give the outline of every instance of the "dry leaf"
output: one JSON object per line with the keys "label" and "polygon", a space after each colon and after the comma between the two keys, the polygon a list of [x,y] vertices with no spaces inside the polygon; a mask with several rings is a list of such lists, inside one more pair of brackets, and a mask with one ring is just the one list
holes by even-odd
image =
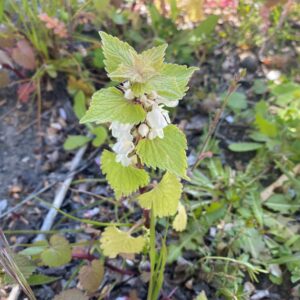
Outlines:
{"label": "dry leaf", "polygon": [[30,44],[25,40],[22,40],[18,41],[16,46],[12,51],[12,57],[17,64],[26,69],[30,70],[34,70],[36,66],[35,55],[34,51]]}
{"label": "dry leaf", "polygon": [[104,272],[104,268],[102,263],[98,260],[93,260],[90,265],[86,265],[81,268],[79,274],[79,281],[81,285],[84,289],[90,293],[91,293],[95,292],[98,288],[103,278]]}
{"label": "dry leaf", "polygon": [[54,300],[88,300],[89,298],[83,294],[80,290],[76,289],[71,289],[63,291],[59,294],[60,295],[55,296]]}
{"label": "dry leaf", "polygon": [[8,72],[4,71],[5,70],[1,70],[0,73],[0,88],[6,87],[10,82],[10,80]]}
{"label": "dry leaf", "polygon": [[8,54],[4,51],[0,49],[0,65],[4,65],[5,64],[13,68],[13,63],[11,59]]}

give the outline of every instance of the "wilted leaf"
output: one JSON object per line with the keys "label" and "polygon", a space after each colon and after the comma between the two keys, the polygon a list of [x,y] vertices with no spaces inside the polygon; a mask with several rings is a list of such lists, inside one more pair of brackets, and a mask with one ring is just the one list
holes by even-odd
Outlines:
{"label": "wilted leaf", "polygon": [[106,228],[102,235],[100,242],[102,251],[103,249],[103,254],[111,258],[115,258],[119,254],[123,253],[127,254],[131,254],[140,253],[143,249],[145,245],[146,241],[144,237],[142,236],[137,237],[133,237],[127,232],[120,231],[120,230],[113,226]]}
{"label": "wilted leaf", "polygon": [[102,263],[98,260],[93,260],[90,265],[86,265],[81,268],[79,272],[79,281],[81,285],[84,289],[90,293],[91,293],[95,292],[98,288],[103,278],[104,272],[104,268]]}
{"label": "wilted leaf", "polygon": [[172,225],[175,230],[179,232],[183,231],[186,229],[187,223],[187,214],[184,206],[180,203],[179,202],[178,208],[178,212],[173,221]]}
{"label": "wilted leaf", "polygon": [[44,251],[42,252],[41,256],[42,262],[46,265],[50,267],[56,267],[61,266],[70,262],[72,257],[72,253],[71,248],[68,241],[63,237],[58,235],[53,235],[50,239],[50,244],[48,248]]}
{"label": "wilted leaf", "polygon": [[34,70],[36,67],[35,54],[33,49],[29,43],[25,40],[24,39],[19,41],[18,41],[16,46],[13,50],[12,53],[12,57],[17,64],[26,69],[30,70]]}
{"label": "wilted leaf", "polygon": [[63,291],[60,294],[54,297],[54,300],[89,300],[89,297],[85,296],[80,290],[76,289],[71,289]]}
{"label": "wilted leaf", "polygon": [[4,65],[5,64],[13,68],[13,63],[11,59],[7,53],[8,52],[4,52],[6,51],[0,49],[0,65]]}
{"label": "wilted leaf", "polygon": [[10,82],[10,80],[8,72],[4,70],[0,70],[0,88],[6,87]]}

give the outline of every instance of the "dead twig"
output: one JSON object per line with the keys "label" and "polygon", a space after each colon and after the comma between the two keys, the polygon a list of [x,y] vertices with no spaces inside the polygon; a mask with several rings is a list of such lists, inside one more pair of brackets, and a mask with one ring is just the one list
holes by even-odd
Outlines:
{"label": "dead twig", "polygon": [[[283,185],[288,179],[288,177],[284,174],[283,174],[274,182],[261,192],[260,197],[261,197],[261,201],[264,202],[270,198],[273,194],[275,190]],[[300,174],[300,163],[293,168],[293,175],[296,176],[299,172]]]}

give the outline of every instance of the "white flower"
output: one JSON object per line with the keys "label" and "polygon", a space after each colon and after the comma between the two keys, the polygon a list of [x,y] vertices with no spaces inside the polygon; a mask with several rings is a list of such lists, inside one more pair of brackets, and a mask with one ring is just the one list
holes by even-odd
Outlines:
{"label": "white flower", "polygon": [[178,100],[174,101],[172,101],[165,99],[161,97],[158,97],[157,99],[157,103],[160,104],[162,104],[168,107],[175,107],[177,106],[179,102]]}
{"label": "white flower", "polygon": [[128,100],[133,100],[135,98],[134,94],[131,89],[127,89],[124,94],[124,97]]}
{"label": "white flower", "polygon": [[150,129],[149,128],[146,124],[141,124],[138,129],[138,132],[142,137],[146,137],[148,134]]}
{"label": "white flower", "polygon": [[122,164],[122,165],[126,167],[130,165],[132,161],[131,162],[131,157],[130,159],[127,155],[121,154],[117,154],[116,157],[116,162],[118,162]]}
{"label": "white flower", "polygon": [[133,126],[132,124],[124,124],[117,122],[112,122],[110,128],[111,131],[112,129],[112,136],[118,139],[124,140],[128,140],[132,141],[133,139],[133,137],[130,132],[132,130]]}
{"label": "white flower", "polygon": [[151,140],[155,139],[156,137],[163,138],[164,136],[164,134],[163,129],[157,129],[153,128],[155,129],[151,129],[148,135],[148,138]]}
{"label": "white flower", "polygon": [[[153,106],[152,111],[148,112],[146,118],[147,122],[151,128],[156,129],[162,129],[168,125],[169,118],[164,110],[158,106]],[[167,115],[167,120],[166,118]]]}
{"label": "white flower", "polygon": [[129,89],[131,85],[130,81],[126,81],[123,83],[123,87],[126,89]]}
{"label": "white flower", "polygon": [[140,98],[140,100],[144,105],[146,108],[150,108],[154,103],[154,101],[150,99],[145,95],[142,95]]}
{"label": "white flower", "polygon": [[117,154],[123,154],[127,155],[131,152],[132,152],[134,148],[134,144],[130,141],[126,141],[121,140],[114,144],[112,148]]}

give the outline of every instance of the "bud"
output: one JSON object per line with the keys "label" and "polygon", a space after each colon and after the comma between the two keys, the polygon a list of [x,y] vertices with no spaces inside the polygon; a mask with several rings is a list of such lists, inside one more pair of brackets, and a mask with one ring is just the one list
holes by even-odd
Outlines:
{"label": "bud", "polygon": [[146,137],[148,135],[149,131],[149,127],[145,124],[141,124],[138,129],[138,133],[143,137]]}
{"label": "bud", "polygon": [[124,96],[127,100],[133,100],[135,98],[134,94],[131,89],[129,89],[125,91]]}

